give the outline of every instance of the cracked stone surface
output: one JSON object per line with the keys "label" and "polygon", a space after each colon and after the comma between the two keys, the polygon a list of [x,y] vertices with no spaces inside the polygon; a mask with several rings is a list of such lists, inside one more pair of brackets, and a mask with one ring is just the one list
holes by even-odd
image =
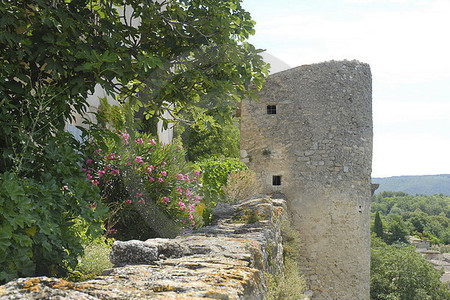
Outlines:
{"label": "cracked stone surface", "polygon": [[[271,199],[265,195],[255,198],[251,198],[223,211],[223,215],[219,212],[216,216],[221,219],[211,226],[205,227],[190,234],[171,239],[156,238],[145,241],[117,241],[113,246],[110,257],[115,266],[105,271],[103,275],[95,279],[79,283],[74,283],[55,278],[40,277],[16,279],[0,287],[0,299],[213,299],[264,299],[266,289],[264,272],[275,273],[280,271],[283,266],[280,225],[280,221],[287,208],[284,199]],[[251,224],[239,222],[249,211],[256,213],[259,220]]]}

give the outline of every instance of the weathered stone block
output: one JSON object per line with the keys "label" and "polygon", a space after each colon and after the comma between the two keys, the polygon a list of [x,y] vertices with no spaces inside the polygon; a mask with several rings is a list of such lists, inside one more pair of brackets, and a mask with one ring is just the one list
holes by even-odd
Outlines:
{"label": "weathered stone block", "polygon": [[[223,214],[217,223],[189,234],[182,235],[174,239],[150,239],[146,241],[115,241],[111,254],[111,260],[116,264],[114,268],[105,271],[104,275],[92,280],[80,283],[73,283],[59,279],[43,277],[17,279],[0,287],[0,300],[58,299],[75,300],[114,299],[120,300],[137,299],[236,299],[257,300],[266,298],[266,277],[265,272],[273,274],[281,271],[283,266],[283,249],[281,243],[281,219],[286,211],[286,203],[282,198],[273,200],[266,196],[246,200],[234,206],[232,215]],[[239,220],[243,211],[258,211],[258,220],[252,224]]]}
{"label": "weathered stone block", "polygon": [[158,250],[157,246],[150,244],[145,244],[144,242],[135,240],[121,242],[123,241],[116,241],[110,254],[110,259],[113,264],[118,265],[125,263],[132,264],[141,264],[152,263],[158,259]]}

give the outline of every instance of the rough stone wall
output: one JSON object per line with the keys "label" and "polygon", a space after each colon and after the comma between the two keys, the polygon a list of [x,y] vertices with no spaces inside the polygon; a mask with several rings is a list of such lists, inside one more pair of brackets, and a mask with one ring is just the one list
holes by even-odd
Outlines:
{"label": "rough stone wall", "polygon": [[[111,253],[111,260],[116,266],[97,279],[79,283],[74,283],[55,278],[40,277],[16,279],[0,287],[0,300],[21,299],[178,299],[264,299],[267,290],[265,272],[273,274],[281,271],[283,266],[281,227],[281,220],[287,208],[284,199],[271,199],[266,196],[251,198],[235,206],[221,204],[215,210],[218,223],[204,228],[198,231],[172,239],[152,239],[145,241],[134,241],[116,242]],[[253,223],[242,222],[250,211],[260,220]]]}
{"label": "rough stone wall", "polygon": [[[369,211],[371,191],[372,130],[371,89],[371,74],[369,65],[355,61],[332,61],[323,63],[302,66],[271,75],[260,93],[260,101],[251,103],[244,101],[241,107],[241,158],[250,168],[259,174],[265,193],[282,192],[287,196],[289,210],[293,217],[294,225],[300,232],[304,246],[301,264],[313,294],[313,299],[369,299],[370,248]],[[267,105],[276,106],[276,114],[267,114]],[[281,176],[281,185],[274,185],[273,176]]]}

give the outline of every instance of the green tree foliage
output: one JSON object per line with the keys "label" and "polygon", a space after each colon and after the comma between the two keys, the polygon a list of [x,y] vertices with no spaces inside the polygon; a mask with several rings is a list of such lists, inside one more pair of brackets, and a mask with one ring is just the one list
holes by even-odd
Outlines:
{"label": "green tree foliage", "polygon": [[371,274],[370,279],[371,283],[370,292],[370,296],[372,300],[390,299],[403,300],[421,300],[425,299],[434,300],[443,300],[450,299],[450,290],[448,286],[440,282],[440,275],[438,271],[419,254],[415,252],[414,246],[388,245],[378,238],[372,235],[371,250]]}
{"label": "green tree foliage", "polygon": [[385,237],[388,243],[392,242],[396,234],[398,239],[404,233],[417,236],[428,239],[433,243],[449,243],[448,234],[450,222],[450,196],[438,195],[427,196],[425,195],[418,195],[414,196],[401,192],[386,192],[386,191],[374,196],[372,204],[372,212],[377,212],[385,216],[385,221],[389,223],[385,229],[390,232],[397,232],[394,235],[390,234]]}
{"label": "green tree foliage", "polygon": [[201,123],[225,120],[242,97],[255,98],[251,83],[257,89],[261,87],[267,67],[255,48],[246,42],[253,29],[254,23],[239,0],[168,0],[164,1],[116,0],[107,1],[67,0],[46,1],[2,0],[0,6],[0,170],[2,188],[0,192],[0,230],[3,250],[0,255],[0,281],[21,275],[46,274],[73,264],[81,250],[77,234],[70,225],[79,217],[89,225],[96,224],[103,211],[99,203],[94,211],[85,202],[96,198],[96,190],[79,171],[79,153],[72,137],[61,133],[67,120],[73,119],[73,112],[81,113],[85,110],[87,97],[98,85],[135,109],[144,109],[146,117],[159,116],[163,110],[170,109],[174,119],[191,108],[190,120]]}
{"label": "green tree foliage", "polygon": [[426,227],[427,228],[429,224],[429,216],[423,212],[419,209],[417,209],[412,213],[408,214],[408,218],[409,222],[413,225],[416,231],[423,233]]}
{"label": "green tree foliage", "polygon": [[83,253],[81,233],[74,226],[76,222],[83,224],[83,231],[88,238],[102,235],[101,224],[106,211],[100,203],[96,203],[98,196],[98,190],[84,179],[84,175],[78,163],[81,159],[80,155],[74,151],[75,145],[68,143],[69,139],[65,133],[52,138],[42,150],[42,154],[34,157],[35,174],[31,173],[25,177],[20,177],[14,172],[0,172],[0,283],[19,276],[46,275],[63,275],[69,267],[73,269],[77,264],[77,257]]}
{"label": "green tree foliage", "polygon": [[385,218],[386,229],[386,234],[384,235],[384,239],[388,244],[399,243],[408,243],[407,235],[408,236],[410,232],[407,225],[403,220],[401,216],[392,214]]}
{"label": "green tree foliage", "polygon": [[233,172],[237,172],[241,170],[245,170],[248,169],[244,164],[237,159],[233,158],[223,158],[221,159],[209,159],[196,163],[202,172],[202,181],[205,195],[209,201],[217,202],[218,198],[224,195],[222,188],[226,186],[229,175]]}
{"label": "green tree foliage", "polygon": [[413,212],[419,209],[427,215],[438,215],[443,212],[447,218],[450,218],[450,196],[440,195],[431,195],[433,196],[419,195],[414,196],[401,192],[382,192],[382,193],[375,195],[372,202],[372,212],[378,211],[384,215],[392,214],[391,210],[397,207],[404,212]]}
{"label": "green tree foliage", "polygon": [[383,224],[381,219],[380,216],[379,212],[377,211],[375,215],[374,228],[373,230],[376,235],[380,238],[382,238],[384,237]]}
{"label": "green tree foliage", "polygon": [[208,127],[203,128],[198,126],[193,126],[185,127],[183,132],[181,135],[182,141],[187,150],[187,158],[191,161],[199,161],[214,158],[239,158],[240,132],[238,126],[232,122],[227,122],[221,125],[217,124],[212,124]]}
{"label": "green tree foliage", "polygon": [[0,96],[1,106],[0,147],[4,151],[0,170],[21,166],[22,156],[30,153],[30,145],[45,143],[45,136],[63,128],[65,119],[70,118],[73,110],[83,111],[88,93],[93,91],[97,83],[109,93],[114,93],[138,107],[144,105],[147,117],[161,114],[162,110],[169,109],[174,117],[196,107],[191,119],[202,124],[203,116],[211,122],[229,117],[237,102],[244,97],[255,98],[255,91],[249,87],[252,82],[257,89],[261,87],[267,67],[255,48],[245,40],[254,32],[254,22],[242,7],[239,0],[206,1],[202,0],[168,0],[160,2],[131,0],[115,1],[51,1],[39,0],[32,2],[2,0],[0,8],[1,15],[0,54]]}

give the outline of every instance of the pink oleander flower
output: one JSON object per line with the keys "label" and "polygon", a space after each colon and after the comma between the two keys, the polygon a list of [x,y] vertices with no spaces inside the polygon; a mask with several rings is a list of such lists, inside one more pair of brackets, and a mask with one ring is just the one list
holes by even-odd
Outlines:
{"label": "pink oleander flower", "polygon": [[91,183],[96,186],[98,186],[99,182],[98,180],[92,180]]}
{"label": "pink oleander flower", "polygon": [[129,199],[124,202],[127,204],[132,204],[132,200]]}
{"label": "pink oleander flower", "polygon": [[192,221],[191,225],[194,226],[195,226],[196,222],[194,221]]}
{"label": "pink oleander flower", "polygon": [[143,192],[138,193],[140,192],[136,192],[136,196],[134,197],[142,197],[143,196]]}
{"label": "pink oleander flower", "polygon": [[93,203],[87,207],[89,207],[89,208],[93,209],[97,207],[97,203],[93,202],[95,203]]}
{"label": "pink oleander flower", "polygon": [[99,170],[97,173],[99,178],[101,178],[106,172],[103,170]]}
{"label": "pink oleander flower", "polygon": [[173,157],[173,161],[176,161],[176,157]]}
{"label": "pink oleander flower", "polygon": [[193,212],[195,212],[195,208],[194,205],[190,204],[188,206],[188,211],[192,213]]}
{"label": "pink oleander flower", "polygon": [[105,155],[104,158],[107,159],[111,159],[109,160],[114,159],[116,158],[116,154],[114,153],[110,153],[109,155]]}
{"label": "pink oleander flower", "polygon": [[184,194],[183,193],[183,191],[181,187],[179,186],[176,187],[176,188],[180,195]]}
{"label": "pink oleander flower", "polygon": [[93,152],[97,155],[101,154],[99,153],[102,152],[102,149],[98,148],[100,149],[98,149]]}
{"label": "pink oleander flower", "polygon": [[140,203],[145,204],[146,203],[144,199],[142,197],[141,199],[137,201]]}
{"label": "pink oleander flower", "polygon": [[148,180],[150,182],[152,182],[156,180],[152,177],[149,177]]}
{"label": "pink oleander flower", "polygon": [[162,201],[166,204],[168,203],[170,199],[167,197],[163,197]]}
{"label": "pink oleander flower", "polygon": [[154,166],[152,165],[151,165],[145,170],[149,173],[150,173],[154,170]]}
{"label": "pink oleander flower", "polygon": [[194,218],[192,214],[193,213],[189,213],[189,219],[191,220],[195,219]]}
{"label": "pink oleander flower", "polygon": [[184,203],[182,202],[180,198],[179,199],[178,203],[179,207],[180,210],[184,210],[186,207]]}
{"label": "pink oleander flower", "polygon": [[112,175],[116,174],[120,174],[120,170],[116,169],[114,169],[110,171],[111,176]]}
{"label": "pink oleander flower", "polygon": [[92,159],[88,159],[86,162],[87,166],[88,165],[93,163],[93,160]]}
{"label": "pink oleander flower", "polygon": [[149,144],[156,145],[156,143],[154,139],[152,139],[149,141],[151,143]]}
{"label": "pink oleander flower", "polygon": [[159,183],[160,182],[164,182],[164,179],[162,178],[158,178]]}
{"label": "pink oleander flower", "polygon": [[161,174],[163,176],[167,176],[167,172],[166,171],[162,171]]}
{"label": "pink oleander flower", "polygon": [[137,139],[134,141],[136,144],[143,145],[144,142],[142,138],[138,138],[140,139]]}
{"label": "pink oleander flower", "polygon": [[125,133],[122,133],[122,137],[125,145],[128,145],[128,142],[130,138],[130,136],[127,132],[123,132]]}
{"label": "pink oleander flower", "polygon": [[166,165],[167,164],[164,160],[162,163],[162,165]]}
{"label": "pink oleander flower", "polygon": [[136,162],[140,164],[143,164],[144,162],[140,156],[136,156],[135,161]]}
{"label": "pink oleander flower", "polygon": [[187,199],[190,199],[191,197],[191,193],[189,189],[186,189],[185,194]]}
{"label": "pink oleander flower", "polygon": [[194,198],[196,202],[199,202],[200,200],[200,196],[198,195],[197,194]]}
{"label": "pink oleander flower", "polygon": [[200,175],[200,171],[196,171],[194,172],[196,176],[199,176]]}
{"label": "pink oleander flower", "polygon": [[86,174],[87,179],[90,180],[93,178],[90,174]]}
{"label": "pink oleander flower", "polygon": [[177,180],[184,180],[184,175],[180,173],[177,173],[176,176],[177,176]]}

